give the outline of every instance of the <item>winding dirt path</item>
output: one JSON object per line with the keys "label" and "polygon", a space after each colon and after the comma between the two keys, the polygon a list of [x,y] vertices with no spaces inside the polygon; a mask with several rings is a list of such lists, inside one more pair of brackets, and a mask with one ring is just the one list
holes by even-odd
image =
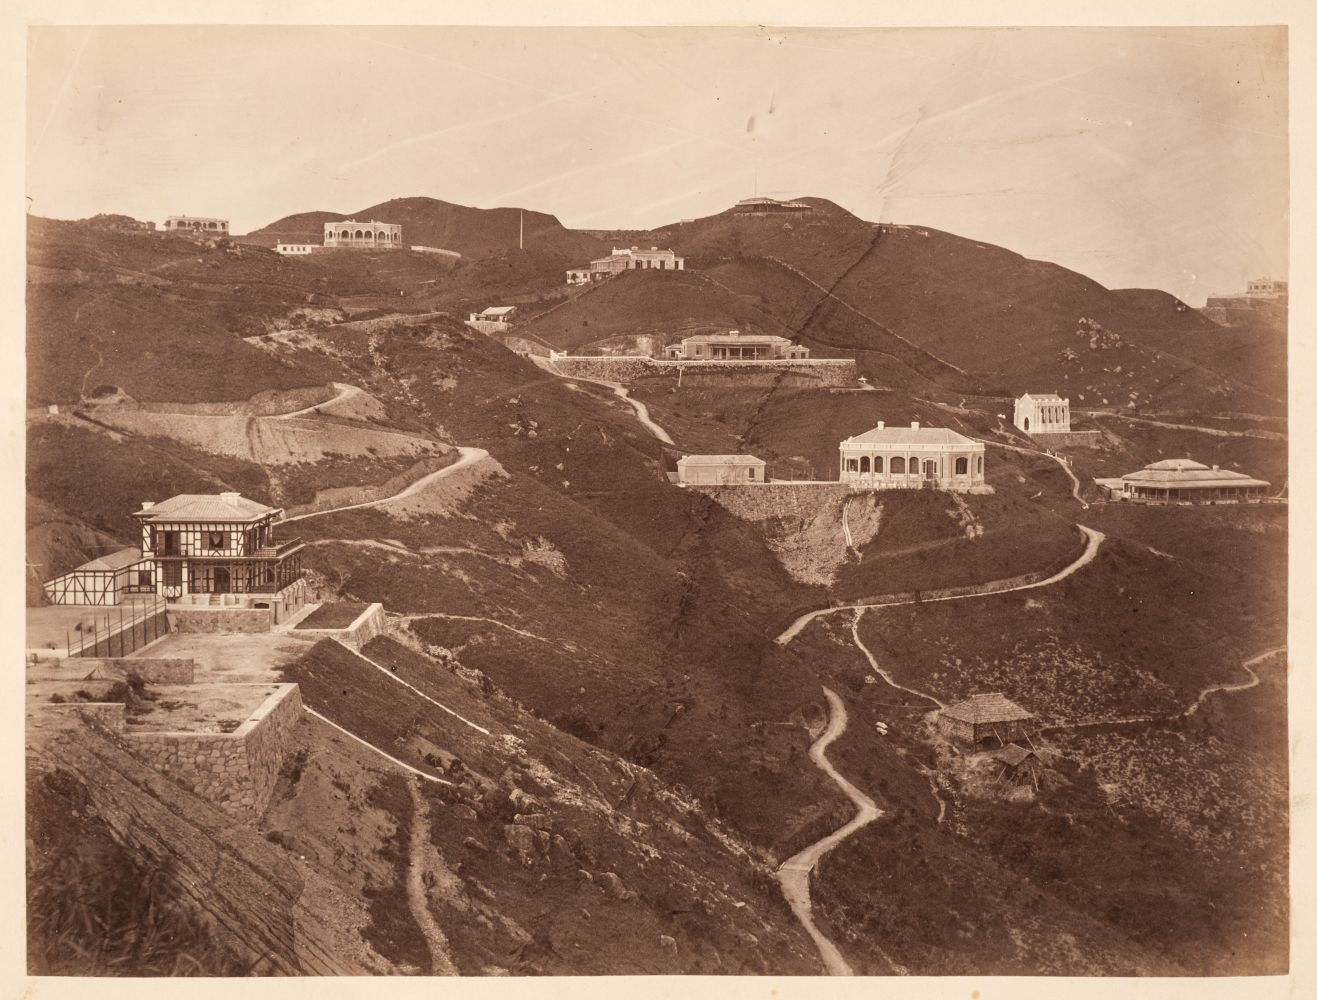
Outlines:
{"label": "winding dirt path", "polygon": [[675,446],[674,442],[666,430],[650,418],[647,406],[642,402],[632,397],[626,387],[617,382],[565,374],[560,371],[549,360],[532,355],[530,360],[546,371],[564,380],[587,382],[608,388],[617,396],[629,404],[634,410],[637,420],[659,441],[670,446]]}
{"label": "winding dirt path", "polygon": [[1076,411],[1083,414],[1094,417],[1108,417],[1129,422],[1170,429],[1191,431],[1211,436],[1233,438],[1248,438],[1273,441],[1287,441],[1287,435],[1277,432],[1261,430],[1235,430],[1155,420],[1151,418],[1099,411]]}
{"label": "winding dirt path", "polygon": [[1086,547],[1076,560],[1044,580],[975,593],[922,598],[918,601],[912,599],[833,605],[805,613],[798,618],[774,640],[780,645],[787,645],[809,624],[817,618],[842,612],[863,609],[902,606],[917,603],[928,603],[986,597],[999,594],[1050,586],[1068,577],[1091,562],[1096,556],[1105,534],[1082,525],[1076,525],[1085,537]]}
{"label": "winding dirt path", "polygon": [[425,939],[431,960],[431,975],[458,975],[451,956],[448,942],[430,910],[426,873],[436,869],[435,849],[430,838],[430,815],[428,803],[420,793],[418,782],[414,778],[406,781],[413,806],[413,816],[409,836],[408,870],[406,879],[409,908]]}
{"label": "winding dirt path", "polygon": [[880,666],[872,653],[859,637],[858,626],[867,608],[859,608],[856,612],[851,628],[854,643],[865,657],[873,671],[885,681],[889,686],[932,702],[940,709],[948,707],[936,697],[928,693],[902,685],[895,681],[889,673]]}
{"label": "winding dirt path", "polygon": [[1052,460],[1064,470],[1072,483],[1072,495],[1083,509],[1089,509],[1089,503],[1084,500],[1080,493],[1082,485],[1068,464],[1062,459],[1057,456],[1041,450],[1025,448],[1020,446],[982,439],[977,439],[986,445],[1025,454],[1042,457]]}
{"label": "winding dirt path", "polygon": [[294,411],[274,415],[274,419],[289,419],[315,412],[324,407],[348,398],[364,394],[363,390],[356,386],[345,383],[333,382],[332,384],[338,391],[334,396],[328,399]]}
{"label": "winding dirt path", "polygon": [[292,516],[277,522],[282,525],[314,517],[319,517],[344,511],[378,506],[409,497],[427,488],[435,482],[464,468],[489,457],[489,453],[485,449],[470,447],[458,447],[461,456],[457,462],[422,477],[394,495],[374,500],[341,506]]}
{"label": "winding dirt path", "polygon": [[340,640],[336,640],[345,650],[379,671],[397,683],[407,688],[420,697],[448,714],[472,729],[490,738],[493,734],[489,730],[467,719],[459,713],[435,699],[401,678],[393,671],[386,668],[361,652],[344,643]]}
{"label": "winding dirt path", "polygon": [[846,729],[848,718],[844,703],[831,689],[824,687],[823,691],[830,708],[829,721],[824,731],[810,747],[809,756],[841,789],[856,806],[858,811],[852,820],[842,827],[789,858],[778,868],[777,877],[785,897],[793,912],[814,941],[830,975],[852,975],[853,971],[834,944],[813,923],[809,884],[810,875],[823,855],[856,831],[884,814],[872,800],[838,772],[827,759],[826,750]]}

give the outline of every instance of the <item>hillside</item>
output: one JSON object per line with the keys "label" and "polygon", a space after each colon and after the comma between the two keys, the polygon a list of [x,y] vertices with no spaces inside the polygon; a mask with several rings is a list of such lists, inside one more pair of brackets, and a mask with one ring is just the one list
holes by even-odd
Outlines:
{"label": "hillside", "polygon": [[[629,273],[582,292],[561,288],[562,249],[506,250],[452,264],[401,252],[284,260],[265,249],[32,220],[29,235],[29,377],[34,404],[27,430],[28,561],[54,568],[135,536],[126,511],[173,493],[228,490],[296,509],[310,587],[319,600],[385,604],[388,629],[363,652],[281,636],[168,636],[222,665],[297,683],[311,709],[269,809],[233,837],[227,879],[199,902],[256,899],[243,919],[298,923],[339,947],[344,969],[394,973],[818,973],[822,960],[773,879],[779,864],[848,822],[856,806],[810,753],[838,699],[850,715],[827,757],[882,813],[827,855],[807,880],[816,923],[856,972],[1094,974],[1275,972],[1286,967],[1284,662],[1257,667],[1258,685],[1235,689],[1244,659],[1285,642],[1287,509],[1281,505],[1152,509],[1098,504],[1090,479],[1184,453],[1281,481],[1287,443],[1265,403],[1212,367],[1250,354],[1247,343],[1187,358],[1205,328],[1161,292],[1104,290],[1076,274],[944,234],[886,233],[823,201],[812,216],[790,222],[715,216],[653,235],[688,255],[688,273]],[[820,388],[777,375],[650,377],[628,387],[676,444],[663,444],[610,388],[557,375],[463,325],[462,311],[491,296],[524,303],[522,331],[572,350],[691,328],[735,325],[795,337],[822,355],[854,356],[882,389]],[[62,810],[95,802],[101,818],[84,824],[90,853],[143,873],[171,853],[199,869],[227,827],[180,785],[140,775],[110,739],[32,744],[33,864],[48,877]],[[839,441],[883,421],[950,427],[986,441],[987,496],[916,490],[783,499],[752,515],[666,478],[680,453],[753,452],[776,478],[832,479]],[[1038,789],[992,787],[991,759],[939,737],[929,710],[987,688],[1007,691],[1053,727],[1149,712],[1140,724],[1060,729],[1039,737],[1064,757]],[[1065,447],[1079,481],[1003,420],[1017,375],[1072,394],[1079,424],[1102,431],[1088,447]],[[198,970],[164,948],[148,965],[211,975],[256,957],[227,934]],[[123,816],[169,814],[201,839],[145,843]],[[1120,415],[1116,388],[1197,418],[1146,424]],[[162,887],[177,940],[195,942],[205,913]],[[90,867],[70,869],[35,912],[58,915]],[[1006,334],[983,333],[983,318],[1008,307],[1021,318]],[[310,970],[281,952],[260,972]],[[276,893],[246,893],[254,872],[267,872]],[[137,900],[119,880],[105,898]],[[128,777],[98,786],[96,767]]]}
{"label": "hillside", "polygon": [[[1232,352],[1233,339],[1220,337],[1220,328],[1165,293],[1108,290],[1092,280],[1054,264],[1029,259],[1005,249],[923,227],[869,224],[827,200],[810,198],[813,212],[794,218],[744,216],[729,212],[636,235],[637,241],[665,244],[688,256],[688,266],[714,272],[732,263],[754,262],[765,274],[735,288],[771,297],[773,287],[793,271],[817,284],[809,309],[794,316],[779,307],[777,316],[805,336],[811,323],[821,344],[859,354],[894,335],[948,364],[974,373],[981,385],[1006,394],[1044,387],[1098,405],[1186,408],[1194,406],[1273,414],[1283,411],[1284,385],[1278,385],[1274,352]],[[811,312],[821,306],[835,309],[838,303],[851,307],[851,329],[831,329]],[[1081,320],[1092,321],[1109,333],[1096,346]],[[868,321],[857,326],[855,312]]]}
{"label": "hillside", "polygon": [[428,197],[410,197],[390,200],[352,212],[310,211],[287,216],[247,234],[242,241],[270,247],[281,241],[323,243],[324,223],[344,219],[373,220],[402,225],[404,245],[423,245],[456,251],[466,257],[481,258],[518,247],[521,239],[526,249],[586,260],[608,249],[596,239],[564,228],[553,215],[516,208],[483,209],[453,204]]}

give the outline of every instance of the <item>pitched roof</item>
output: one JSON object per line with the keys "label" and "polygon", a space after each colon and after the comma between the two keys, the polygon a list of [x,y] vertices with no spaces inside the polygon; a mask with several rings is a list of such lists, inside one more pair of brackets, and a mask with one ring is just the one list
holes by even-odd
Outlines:
{"label": "pitched roof", "polygon": [[701,334],[683,338],[683,342],[750,344],[768,343],[779,344],[788,344],[792,343],[789,339],[775,335],[766,335],[742,334],[734,332],[723,334]]}
{"label": "pitched roof", "polygon": [[948,445],[968,447],[982,447],[983,444],[947,428],[922,427],[913,424],[909,427],[878,427],[847,439],[841,443],[893,445]]}
{"label": "pitched roof", "polygon": [[257,519],[280,510],[243,497],[235,492],[213,495],[181,494],[138,511],[132,515],[146,522],[170,522],[177,521],[210,522],[236,521],[245,522]]}
{"label": "pitched roof", "polygon": [[1031,720],[1035,718],[1034,715],[1008,699],[1001,692],[972,695],[968,698],[943,710],[942,714],[950,718],[974,724]]}
{"label": "pitched roof", "polygon": [[1269,483],[1235,471],[1209,467],[1189,459],[1169,459],[1154,463],[1139,471],[1122,476],[1122,481],[1138,484],[1188,488],[1248,487],[1268,487]]}
{"label": "pitched roof", "polygon": [[728,465],[739,466],[761,466],[766,464],[764,461],[754,456],[746,455],[688,455],[682,457],[677,464],[699,466],[724,466]]}
{"label": "pitched roof", "polygon": [[92,560],[77,567],[75,571],[115,571],[129,567],[143,561],[143,557],[140,549],[136,547],[128,547]]}
{"label": "pitched roof", "polygon": [[1028,398],[1035,401],[1056,402],[1064,402],[1063,398],[1058,394],[1053,392],[1045,393],[1033,393],[1025,392],[1021,398]]}
{"label": "pitched roof", "polygon": [[501,307],[488,307],[481,312],[480,315],[504,315],[516,310],[517,306],[503,306]]}

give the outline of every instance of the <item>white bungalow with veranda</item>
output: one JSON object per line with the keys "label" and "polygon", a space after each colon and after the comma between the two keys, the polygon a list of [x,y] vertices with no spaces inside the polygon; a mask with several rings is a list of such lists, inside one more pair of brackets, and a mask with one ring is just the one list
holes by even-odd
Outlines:
{"label": "white bungalow with veranda", "polygon": [[881,420],[875,428],[842,441],[840,445],[840,480],[855,488],[874,489],[934,488],[968,493],[992,493],[984,477],[984,444],[946,428],[927,428],[914,421],[909,427],[888,427]]}

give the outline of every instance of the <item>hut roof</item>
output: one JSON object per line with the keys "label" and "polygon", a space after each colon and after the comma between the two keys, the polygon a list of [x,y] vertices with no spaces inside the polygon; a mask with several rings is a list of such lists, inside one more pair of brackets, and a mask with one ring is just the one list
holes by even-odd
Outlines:
{"label": "hut roof", "polygon": [[986,693],[974,695],[944,710],[942,714],[947,717],[972,724],[988,724],[996,722],[1006,722],[1030,720],[1035,719],[1034,715],[1008,699],[1001,693]]}
{"label": "hut roof", "polygon": [[77,567],[77,571],[116,571],[130,567],[145,560],[139,547],[128,547],[92,560]]}

